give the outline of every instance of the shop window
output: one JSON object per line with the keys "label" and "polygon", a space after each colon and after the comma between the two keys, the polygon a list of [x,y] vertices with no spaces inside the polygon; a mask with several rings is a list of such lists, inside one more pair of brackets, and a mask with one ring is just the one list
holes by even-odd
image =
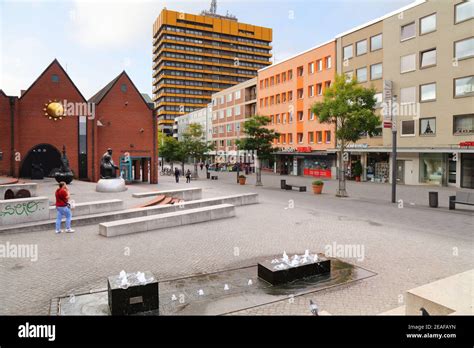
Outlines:
{"label": "shop window", "polygon": [[420,85],[420,102],[432,101],[436,100],[436,83],[429,83],[431,84]]}
{"label": "shop window", "polygon": [[401,28],[400,41],[404,41],[415,37],[416,32],[415,27],[415,22],[414,22],[401,26]]}
{"label": "shop window", "polygon": [[424,51],[420,53],[420,68],[424,68],[431,67],[436,65],[437,58],[437,54],[436,49],[429,49],[431,50]]}
{"label": "shop window", "polygon": [[363,40],[356,43],[356,56],[359,56],[364,54],[367,53],[367,40]]}
{"label": "shop window", "polygon": [[431,15],[424,17],[420,19],[420,35],[427,34],[436,31],[436,13]]}
{"label": "shop window", "polygon": [[445,180],[447,160],[446,155],[441,153],[420,153],[420,182],[423,183],[438,185],[442,185]]}
{"label": "shop window", "polygon": [[469,58],[474,57],[474,37],[458,41],[454,43],[455,58],[458,59],[465,59]]}
{"label": "shop window", "polygon": [[372,36],[370,40],[371,40],[370,43],[371,47],[371,51],[375,51],[381,49],[382,47],[382,34],[377,34],[379,35]]}
{"label": "shop window", "polygon": [[408,120],[404,121],[401,121],[401,135],[404,136],[414,136],[415,134],[415,121],[413,120]]}
{"label": "shop window", "polygon": [[474,114],[470,114],[466,115],[455,115],[453,118],[453,134],[456,135],[470,135],[474,134]]}
{"label": "shop window", "polygon": [[460,97],[473,96],[474,94],[474,76],[472,75],[467,77],[458,78],[454,80],[455,95],[456,97]]}
{"label": "shop window", "polygon": [[455,6],[455,22],[456,24],[470,19],[474,18],[474,2],[472,1],[465,1],[456,5]]}
{"label": "shop window", "polygon": [[416,70],[416,54],[409,54],[411,55],[402,56],[400,60],[400,73],[404,73],[414,71]]}
{"label": "shop window", "polygon": [[474,189],[474,153],[464,153],[462,154],[461,155],[461,187],[463,188],[467,188]]}
{"label": "shop window", "polygon": [[420,119],[420,135],[426,136],[431,135],[431,136],[436,134],[436,118],[424,118]]}

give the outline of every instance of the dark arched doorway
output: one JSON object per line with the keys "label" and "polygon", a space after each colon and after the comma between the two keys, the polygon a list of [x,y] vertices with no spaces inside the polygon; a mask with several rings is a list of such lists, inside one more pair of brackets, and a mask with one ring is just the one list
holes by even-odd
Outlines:
{"label": "dark arched doorway", "polygon": [[43,172],[45,177],[50,175],[53,170],[61,166],[61,153],[53,146],[49,144],[39,144],[34,147],[29,151],[27,155],[23,161],[20,171],[20,177],[31,178],[32,174],[33,165],[36,169],[41,168]]}

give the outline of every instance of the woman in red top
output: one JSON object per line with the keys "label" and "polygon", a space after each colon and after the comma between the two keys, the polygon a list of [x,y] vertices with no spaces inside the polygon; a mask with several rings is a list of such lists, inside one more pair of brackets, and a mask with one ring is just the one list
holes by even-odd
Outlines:
{"label": "woman in red top", "polygon": [[61,227],[62,216],[65,216],[66,220],[66,232],[71,233],[75,231],[71,229],[71,221],[72,215],[69,203],[70,196],[69,191],[65,182],[59,182],[59,188],[55,191],[56,203],[57,216],[56,223],[56,232],[57,234],[62,232]]}

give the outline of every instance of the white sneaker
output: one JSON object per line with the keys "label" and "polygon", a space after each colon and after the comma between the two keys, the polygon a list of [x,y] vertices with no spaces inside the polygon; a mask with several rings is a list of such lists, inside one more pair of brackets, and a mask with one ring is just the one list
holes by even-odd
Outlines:
{"label": "white sneaker", "polygon": [[68,229],[67,228],[66,233],[72,233],[75,231],[72,229]]}
{"label": "white sneaker", "polygon": [[59,234],[64,231],[61,230],[56,230],[55,233],[57,234]]}

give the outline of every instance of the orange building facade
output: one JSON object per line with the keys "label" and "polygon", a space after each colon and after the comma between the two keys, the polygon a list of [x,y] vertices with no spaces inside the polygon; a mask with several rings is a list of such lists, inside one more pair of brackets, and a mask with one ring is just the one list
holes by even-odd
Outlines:
{"label": "orange building facade", "polygon": [[330,41],[290,58],[260,70],[258,74],[257,88],[258,92],[257,113],[272,118],[270,127],[280,134],[279,138],[274,141],[276,159],[272,169],[276,172],[293,175],[307,175],[316,177],[331,178],[335,165],[335,155],[328,153],[326,149],[334,149],[335,145],[334,126],[329,124],[321,124],[311,110],[312,104],[322,100],[325,89],[329,87],[334,80],[336,68],[336,45],[335,41]]}

